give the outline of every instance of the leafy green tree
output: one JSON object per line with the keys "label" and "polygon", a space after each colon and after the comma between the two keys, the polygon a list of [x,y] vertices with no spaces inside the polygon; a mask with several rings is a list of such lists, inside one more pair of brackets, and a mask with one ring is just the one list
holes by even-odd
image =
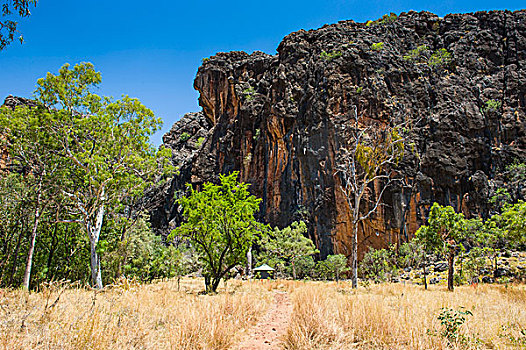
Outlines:
{"label": "leafy green tree", "polygon": [[52,115],[47,109],[42,106],[29,107],[23,106],[12,110],[5,108],[0,109],[0,135],[4,135],[6,143],[6,148],[8,156],[7,160],[13,176],[21,176],[25,185],[28,189],[27,204],[32,208],[32,221],[28,228],[30,235],[25,271],[23,281],[23,287],[29,289],[31,271],[39,226],[47,208],[54,202],[59,203],[61,194],[58,184],[63,181],[63,161],[59,154],[59,147],[54,137],[49,131],[48,126],[54,122]]}
{"label": "leafy green tree", "polygon": [[206,292],[215,293],[220,282],[235,266],[245,264],[247,252],[255,240],[258,233],[264,234],[266,228],[255,220],[254,215],[259,209],[260,200],[248,192],[248,184],[237,182],[238,172],[233,172],[229,175],[220,175],[220,184],[205,183],[200,192],[187,184],[188,194],[176,200],[182,209],[185,222],[171,233],[171,237],[178,237],[188,240],[194,247],[202,263]]}
{"label": "leafy green tree", "polygon": [[299,267],[307,262],[308,264],[309,256],[312,263],[311,267],[315,267],[311,256],[319,252],[315,247],[314,243],[308,238],[304,236],[307,232],[307,225],[303,222],[293,222],[291,225],[280,230],[276,227],[273,232],[268,235],[263,236],[260,243],[261,251],[258,257],[258,261],[262,263],[266,263],[280,271],[284,271],[288,265],[292,268],[292,276],[295,280],[298,276]]}
{"label": "leafy green tree", "polygon": [[153,279],[164,278],[180,277],[190,271],[191,264],[187,264],[187,260],[182,250],[179,249],[173,245],[168,245],[163,242],[161,236],[154,234],[149,225],[145,216],[141,216],[136,223],[129,231],[127,236],[122,240],[118,239],[111,248],[107,250],[102,259],[106,280],[110,281],[121,277],[132,278],[136,278],[142,281],[152,281]]}
{"label": "leafy green tree", "polygon": [[454,261],[457,251],[463,250],[462,239],[464,239],[466,230],[466,223],[463,214],[457,214],[451,206],[442,206],[435,202],[431,207],[428,220],[428,224],[420,227],[416,234],[417,239],[422,242],[427,250],[431,250],[446,257],[448,264],[448,290],[452,291],[454,288],[453,282],[454,272]]}
{"label": "leafy green tree", "polygon": [[102,288],[99,249],[98,245],[106,212],[112,212],[124,198],[142,193],[161,173],[160,162],[168,162],[169,150],[162,148],[157,152],[148,139],[161,125],[161,120],[155,117],[152,111],[135,99],[124,96],[119,100],[114,101],[110,98],[97,96],[92,91],[101,81],[101,76],[89,62],[75,65],[72,70],[67,63],[60,69],[58,75],[48,73],[46,77],[38,80],[36,94],[38,101],[47,107],[54,121],[48,124],[50,136],[60,145],[60,152],[67,161],[62,192],[69,200],[69,217],[65,220],[80,222],[90,242],[91,277],[92,285],[97,288]]}
{"label": "leafy green tree", "polygon": [[377,283],[386,281],[390,277],[391,277],[397,273],[395,258],[392,249],[378,249],[370,248],[361,261],[359,267],[359,273],[364,278],[372,280]]}
{"label": "leafy green tree", "polygon": [[[0,3],[2,20],[0,20],[0,50],[4,49],[8,45],[13,41],[17,32],[18,22],[14,20],[15,15],[22,18],[30,16],[30,5],[36,6],[38,0],[5,0]],[[23,42],[23,36],[19,37],[20,42]]]}
{"label": "leafy green tree", "polygon": [[318,261],[316,265],[316,273],[320,279],[334,279],[338,282],[340,279],[341,275],[349,270],[347,266],[347,258],[341,254],[335,255],[328,255],[326,259],[321,261]]}

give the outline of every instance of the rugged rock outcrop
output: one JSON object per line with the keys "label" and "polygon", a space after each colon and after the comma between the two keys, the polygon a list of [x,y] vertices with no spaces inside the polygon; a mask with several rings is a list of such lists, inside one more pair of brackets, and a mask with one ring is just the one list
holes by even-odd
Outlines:
{"label": "rugged rock outcrop", "polygon": [[243,52],[219,53],[205,61],[198,71],[194,85],[199,92],[202,113],[185,115],[164,138],[165,145],[174,150],[174,162],[180,169],[168,184],[155,195],[157,208],[152,213],[152,225],[162,231],[181,221],[172,197],[188,182],[198,186],[206,181],[217,181],[218,174],[239,169],[241,180],[252,184],[251,191],[263,199],[260,219],[281,227],[299,219],[309,221],[310,235],[324,256],[335,252],[349,255],[352,229],[349,211],[334,175],[338,150],[344,142],[342,131],[354,108],[363,118],[393,125],[412,120],[418,155],[408,151],[399,172],[404,181],[389,188],[383,198],[384,204],[360,230],[360,251],[369,245],[380,246],[410,237],[425,220],[426,211],[434,201],[450,205],[469,216],[488,215],[488,196],[505,181],[505,167],[513,162],[526,162],[526,10],[513,12],[499,11],[447,15],[443,19],[429,12],[402,13],[395,19],[366,24],[344,21],[315,30],[301,30],[285,37],[274,56],[256,52],[250,55]]}

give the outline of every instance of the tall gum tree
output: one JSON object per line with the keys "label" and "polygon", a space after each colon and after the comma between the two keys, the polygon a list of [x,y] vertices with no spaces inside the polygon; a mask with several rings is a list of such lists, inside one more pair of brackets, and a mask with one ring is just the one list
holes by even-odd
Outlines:
{"label": "tall gum tree", "polygon": [[[394,127],[382,122],[370,120],[368,121],[358,114],[356,107],[354,107],[345,129],[345,138],[341,140],[341,146],[337,159],[335,177],[339,178],[340,188],[350,209],[353,231],[352,237],[351,260],[352,288],[357,288],[358,265],[358,233],[360,225],[375,213],[381,204],[383,194],[394,180],[391,168],[403,158],[406,139],[403,134],[404,125]],[[374,192],[376,186],[376,197]]]}
{"label": "tall gum tree", "polygon": [[58,201],[60,194],[58,185],[61,181],[62,162],[61,157],[57,155],[57,144],[47,129],[53,122],[52,116],[47,109],[40,106],[21,106],[13,110],[5,107],[0,110],[0,135],[4,135],[8,155],[7,160],[12,176],[19,176],[22,182],[28,189],[26,200],[32,210],[33,221],[28,227],[30,228],[28,252],[23,280],[23,287],[29,289],[33,259],[39,226],[45,211],[53,201]]}
{"label": "tall gum tree", "polygon": [[162,121],[136,99],[125,96],[115,101],[108,97],[101,97],[91,92],[101,81],[101,76],[90,63],[80,63],[72,68],[67,64],[62,67],[57,75],[50,73],[44,78],[38,80],[36,94],[38,101],[44,104],[54,116],[54,122],[49,126],[49,131],[59,145],[60,154],[66,161],[64,182],[62,186],[62,194],[69,199],[70,210],[64,221],[80,222],[90,242],[90,255],[91,279],[93,287],[102,288],[100,260],[98,245],[106,213],[117,207],[122,200],[141,193],[158,178],[162,171],[169,171],[170,150],[162,148],[156,151],[150,141],[150,136],[161,127]]}

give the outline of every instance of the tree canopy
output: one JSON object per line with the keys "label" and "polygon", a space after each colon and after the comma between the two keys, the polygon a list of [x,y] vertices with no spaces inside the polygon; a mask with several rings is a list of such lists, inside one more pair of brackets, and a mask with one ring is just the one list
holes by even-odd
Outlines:
{"label": "tree canopy", "polygon": [[[38,0],[5,0],[0,3],[1,9],[0,32],[0,50],[4,49],[8,45],[14,40],[17,32],[18,22],[15,20],[17,16],[22,18],[30,16],[30,9],[31,5],[36,6]],[[19,38],[20,42],[23,42],[23,38],[20,34]]]}
{"label": "tree canopy", "polygon": [[248,192],[248,184],[237,182],[238,172],[233,172],[228,175],[219,175],[220,184],[204,183],[202,190],[194,189],[191,185],[187,185],[188,194],[176,200],[182,209],[185,222],[172,232],[172,237],[177,237],[188,240],[194,247],[202,263],[205,282],[206,292],[215,293],[221,280],[235,267],[245,262],[247,253],[258,235],[265,235],[266,227],[256,221],[254,215],[259,209],[260,200]]}

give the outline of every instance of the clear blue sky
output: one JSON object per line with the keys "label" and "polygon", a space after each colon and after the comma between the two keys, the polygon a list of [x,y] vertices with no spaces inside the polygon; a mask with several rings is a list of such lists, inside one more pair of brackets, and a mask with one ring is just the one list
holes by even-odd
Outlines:
{"label": "clear blue sky", "polygon": [[21,20],[20,30],[26,41],[22,46],[17,41],[0,52],[0,101],[10,94],[31,98],[37,80],[49,71],[56,72],[66,62],[73,64],[84,61],[92,62],[103,77],[100,94],[118,97],[125,94],[138,98],[164,120],[164,129],[153,137],[153,143],[160,144],[162,135],[185,113],[199,110],[197,93],[193,88],[193,79],[202,59],[220,51],[243,50],[250,53],[257,50],[273,54],[282,38],[291,32],[301,29],[314,29],[326,24],[348,19],[360,22],[381,17],[384,13],[427,10],[442,16],[448,13],[471,12],[480,10],[503,9],[515,10],[526,7],[524,0],[518,1],[457,0],[429,1],[404,0],[384,1],[305,0],[301,1],[283,0],[228,1],[210,0],[192,1],[164,0],[151,2],[131,0],[101,0],[83,1],[61,0],[39,0],[37,8],[32,9],[32,17]]}

